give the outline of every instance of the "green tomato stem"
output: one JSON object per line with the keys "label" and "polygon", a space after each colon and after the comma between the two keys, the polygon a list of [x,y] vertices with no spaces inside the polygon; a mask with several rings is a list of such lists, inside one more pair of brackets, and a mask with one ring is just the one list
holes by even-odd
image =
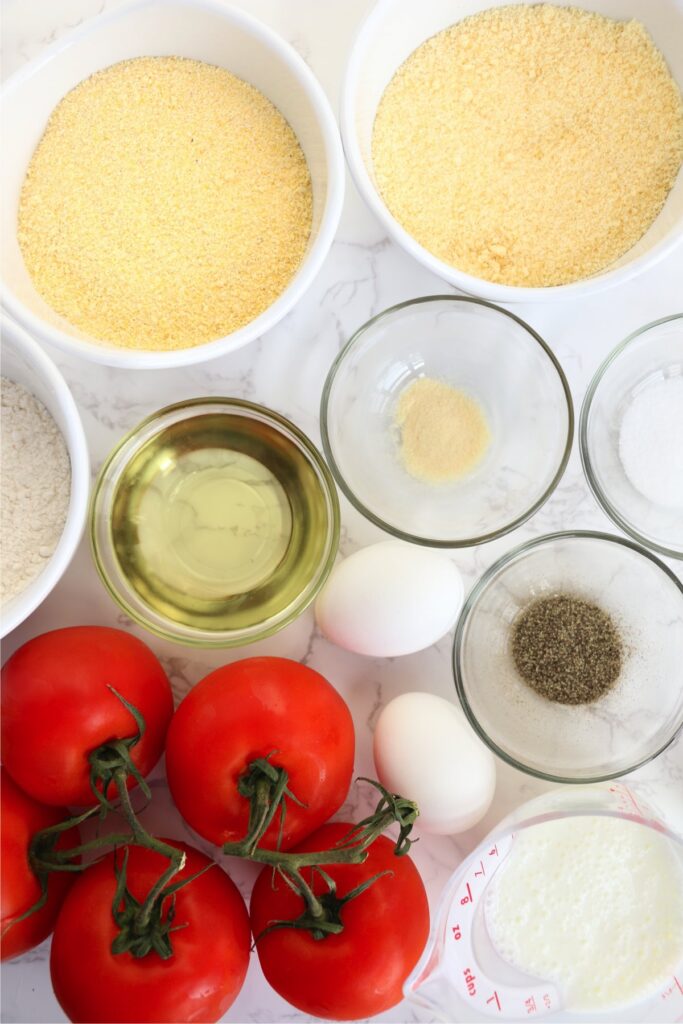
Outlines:
{"label": "green tomato stem", "polygon": [[169,866],[149,891],[136,918],[134,929],[136,933],[143,934],[149,927],[155,905],[165,887],[184,867],[187,855],[181,850],[151,835],[141,824],[135,813],[130,797],[127,784],[128,773],[122,767],[113,773],[113,781],[116,787],[120,802],[120,808],[132,832],[134,844],[154,851],[169,859]]}
{"label": "green tomato stem", "polygon": [[[143,793],[150,798],[150,790],[133,761],[131,751],[144,735],[145,723],[139,711],[110,686],[109,688],[130,713],[138,730],[130,737],[113,740],[92,751],[89,756],[91,788],[97,804],[81,814],[36,833],[32,838],[29,849],[29,862],[40,886],[41,894],[38,900],[16,923],[43,907],[47,899],[47,882],[51,872],[81,872],[90,865],[81,861],[82,856],[133,844],[151,850],[167,858],[170,864],[153,885],[142,904],[130,905],[128,917],[132,937],[144,937],[149,934],[158,935],[162,903],[166,896],[166,888],[185,865],[186,856],[183,851],[152,836],[140,822],[131,802],[128,783],[131,776],[138,782]],[[131,832],[103,835],[65,850],[55,849],[62,833],[97,814],[102,818],[115,808],[109,797],[112,787],[118,797],[119,809]],[[116,920],[120,898],[118,885],[112,909]]]}
{"label": "green tomato stem", "polygon": [[[239,842],[225,844],[222,849],[225,854],[244,858],[272,867],[302,899],[306,906],[306,912],[294,922],[277,922],[274,928],[293,927],[308,929],[315,939],[338,933],[344,929],[339,914],[346,902],[362,894],[379,876],[375,876],[342,898],[337,898],[333,880],[320,869],[329,890],[319,898],[302,874],[302,869],[319,869],[322,865],[343,864],[361,865],[367,858],[369,846],[392,824],[399,823],[400,829],[394,850],[397,857],[406,854],[412,842],[409,835],[418,814],[417,806],[412,802],[389,792],[374,780],[362,779],[380,790],[381,797],[373,813],[352,828],[333,849],[303,852],[290,852],[262,848],[257,845],[266,827],[263,823],[272,819],[257,813],[254,809],[260,798],[258,786],[253,789],[249,835]],[[255,834],[257,823],[263,824],[260,835]]]}

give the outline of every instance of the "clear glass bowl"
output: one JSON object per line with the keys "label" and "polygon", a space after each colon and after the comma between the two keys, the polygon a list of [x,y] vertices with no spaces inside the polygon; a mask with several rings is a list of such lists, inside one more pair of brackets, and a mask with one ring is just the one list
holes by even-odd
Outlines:
{"label": "clear glass bowl", "polygon": [[[193,399],[161,409],[143,421],[116,446],[99,472],[90,508],[90,536],[96,568],[111,596],[133,620],[163,638],[199,647],[233,647],[263,639],[289,624],[313,601],[333,566],[339,542],[339,506],[334,482],[317,448],[295,425],[275,412],[240,399],[219,398]],[[163,477],[180,458],[187,459],[176,487],[184,488],[193,475],[200,477],[207,511],[192,511],[191,494],[175,489],[175,512],[169,512]],[[215,490],[214,453],[218,448],[247,457],[247,475],[219,493]],[[163,544],[143,573],[139,572],[142,530],[148,538],[156,523],[145,522],[139,512],[148,494],[159,523],[164,523]],[[187,523],[188,516],[203,517],[202,529],[211,542],[200,551],[201,561],[191,560],[178,523]],[[224,579],[214,552],[232,532],[243,544],[230,543],[228,554],[234,574]],[[278,535],[272,546],[264,539],[260,524],[277,522]],[[189,566],[186,589],[176,567]],[[255,509],[258,521],[246,518],[245,509]],[[216,442],[228,428],[231,441]],[[142,480],[140,495],[129,496]],[[209,566],[206,574],[196,572],[198,566]],[[159,461],[147,456],[160,450]],[[173,533],[165,534],[172,517]],[[188,594],[185,604],[174,599]],[[263,483],[274,480],[266,493]],[[273,492],[279,497],[271,509]]]}
{"label": "clear glass bowl", "polygon": [[[597,371],[587,391],[581,411],[579,435],[581,459],[589,486],[602,508],[617,526],[648,547],[674,558],[683,558],[683,508],[673,508],[655,504],[636,489],[625,472],[619,453],[619,439],[623,417],[633,399],[652,386],[676,377],[683,380],[683,313],[649,323],[632,334],[616,347]],[[679,451],[683,438],[661,437],[660,455],[675,445]]]}
{"label": "clear glass bowl", "polygon": [[[511,550],[487,570],[468,596],[456,628],[453,656],[455,684],[463,709],[476,732],[498,756],[521,771],[553,782],[594,783],[623,775],[655,757],[671,743],[683,726],[683,689],[680,684],[683,659],[683,583],[653,555],[628,540],[597,532],[565,532],[542,536]],[[511,649],[512,626],[517,616],[532,600],[564,592],[599,605],[611,616],[621,635],[626,656],[616,685],[592,704],[566,705],[547,700],[522,681],[514,665]]]}
{"label": "clear glass bowl", "polygon": [[[543,340],[518,317],[489,303],[462,296],[433,296],[401,303],[373,318],[355,333],[332,365],[325,384],[321,406],[321,428],[324,453],[340,488],[361,513],[385,531],[407,541],[437,547],[467,547],[490,540],[513,530],[537,511],[555,489],[567,465],[573,437],[573,408],[568,384],[558,361]],[[400,436],[394,420],[398,397],[409,384],[421,378],[435,378],[466,392],[482,406],[493,438],[482,460],[469,474],[452,483],[429,484],[412,477],[403,466],[400,455]]]}

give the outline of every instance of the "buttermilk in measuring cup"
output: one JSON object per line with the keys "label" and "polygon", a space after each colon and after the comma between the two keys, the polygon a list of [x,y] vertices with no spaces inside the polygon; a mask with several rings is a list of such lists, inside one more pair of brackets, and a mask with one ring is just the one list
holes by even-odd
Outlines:
{"label": "buttermilk in measuring cup", "polygon": [[544,822],[519,832],[507,859],[486,890],[484,910],[488,933],[499,954],[522,973],[554,982],[563,994],[565,1009],[576,1012],[603,1012],[637,1003],[659,990],[683,965],[683,868],[680,854],[665,835],[628,820],[609,817],[583,816]]}

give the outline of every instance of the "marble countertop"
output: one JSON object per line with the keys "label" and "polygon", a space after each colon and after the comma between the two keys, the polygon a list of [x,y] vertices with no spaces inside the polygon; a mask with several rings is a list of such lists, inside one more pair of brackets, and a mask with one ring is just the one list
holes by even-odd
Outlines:
{"label": "marble countertop", "polygon": [[[319,276],[297,307],[279,326],[248,347],[207,364],[179,370],[132,373],[77,361],[53,352],[74,393],[89,440],[94,474],[115,442],[148,413],[168,403],[195,396],[220,394],[250,398],[287,415],[319,443],[318,406],[323,380],[335,355],[354,330],[370,317],[397,301],[450,290],[442,281],[421,268],[386,237],[349,182],[343,215],[337,238]],[[98,580],[85,539],[68,571],[46,602],[5,641],[3,658],[30,637],[56,627],[88,623],[115,625],[139,634],[161,656],[178,699],[213,667],[252,654],[277,654],[309,663],[333,682],[351,706],[357,730],[357,775],[373,774],[371,740],[380,707],[399,693],[420,688],[454,700],[451,660],[452,633],[426,652],[393,660],[371,660],[336,649],[316,632],[311,610],[275,637],[248,648],[229,652],[198,652],[145,635],[118,610]],[[607,353],[631,331],[652,320],[680,310],[683,246],[665,261],[627,285],[568,305],[519,305],[514,308],[553,348],[568,375],[577,413],[590,377]],[[371,0],[243,0],[237,3],[278,30],[302,55],[320,79],[336,110],[344,59],[356,28]],[[452,555],[468,586],[507,549],[531,537],[566,528],[614,530],[587,489],[575,443],[567,472],[553,496],[531,521],[500,540]],[[121,0],[53,0],[49,3],[3,0],[3,76],[7,76],[64,32],[97,13],[117,7]],[[451,871],[503,815],[525,800],[550,787],[499,762],[496,796],[483,822],[466,833],[450,838],[424,837],[413,851],[433,907]],[[50,990],[47,943],[2,968],[2,1020],[14,1022],[54,1022],[66,1020]],[[254,955],[245,986],[224,1020],[258,1022],[311,1020],[293,1010],[268,987]],[[679,742],[634,775],[683,829],[683,742]],[[169,836],[187,836],[187,830],[170,803],[161,767],[153,775],[154,802],[146,814],[147,824]],[[385,536],[342,500],[342,554],[346,554]],[[376,1019],[403,1023],[419,1019],[411,1006],[404,1002]],[[254,872],[241,864],[237,878],[246,895]],[[363,794],[353,789],[347,812],[363,804]],[[681,577],[683,563],[669,563]]]}

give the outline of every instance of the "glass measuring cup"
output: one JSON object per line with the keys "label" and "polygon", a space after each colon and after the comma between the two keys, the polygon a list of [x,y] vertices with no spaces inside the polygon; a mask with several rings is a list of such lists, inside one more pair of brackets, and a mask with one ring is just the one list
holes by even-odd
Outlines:
{"label": "glass measuring cup", "polygon": [[582,1014],[565,1010],[562,993],[554,983],[525,975],[499,956],[487,931],[483,908],[486,889],[510,852],[519,833],[544,823],[575,817],[604,816],[627,820],[665,836],[683,867],[683,839],[670,830],[641,796],[637,786],[618,783],[554,790],[522,805],[505,818],[457,869],[441,897],[427,949],[404,986],[405,997],[434,1017],[448,1022],[513,1021],[542,1018],[546,1021],[635,1022],[656,1022],[660,1024],[683,1020],[683,949],[680,970],[643,1001],[613,1010]]}

